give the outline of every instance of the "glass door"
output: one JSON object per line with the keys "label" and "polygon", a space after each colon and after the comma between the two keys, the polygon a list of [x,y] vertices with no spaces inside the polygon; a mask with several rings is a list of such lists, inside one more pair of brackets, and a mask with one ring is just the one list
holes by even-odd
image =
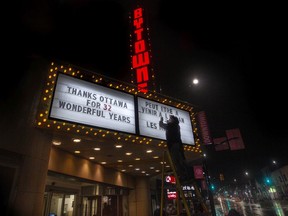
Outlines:
{"label": "glass door", "polygon": [[45,195],[44,202],[45,200],[45,209],[44,216],[74,216],[74,208],[75,194],[68,194],[56,192],[46,192]]}
{"label": "glass door", "polygon": [[90,196],[86,197],[83,197],[82,202],[83,203],[82,216],[101,216],[101,197],[99,196]]}
{"label": "glass door", "polygon": [[101,216],[101,196],[91,196],[87,197],[83,197],[82,201],[83,207],[82,212],[82,216]]}

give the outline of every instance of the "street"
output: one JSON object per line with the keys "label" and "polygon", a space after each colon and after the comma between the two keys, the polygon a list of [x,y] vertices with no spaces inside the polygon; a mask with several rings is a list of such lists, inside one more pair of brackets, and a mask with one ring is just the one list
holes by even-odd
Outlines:
{"label": "street", "polygon": [[258,202],[247,202],[243,201],[224,198],[219,198],[215,201],[215,205],[216,215],[219,216],[223,216],[227,215],[228,211],[233,208],[237,210],[241,215],[246,216],[288,216],[288,201],[278,200],[270,200]]}

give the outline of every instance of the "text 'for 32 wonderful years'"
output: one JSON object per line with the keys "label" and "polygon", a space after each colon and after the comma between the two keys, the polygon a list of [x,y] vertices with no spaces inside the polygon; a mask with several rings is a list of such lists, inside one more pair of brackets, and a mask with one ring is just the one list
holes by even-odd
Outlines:
{"label": "text 'for 32 wonderful years'", "polygon": [[131,123],[131,117],[116,113],[113,112],[113,107],[119,107],[124,109],[128,109],[128,106],[126,102],[109,97],[90,92],[67,86],[67,91],[66,93],[74,95],[78,97],[81,97],[86,99],[84,104],[79,104],[75,102],[68,102],[63,100],[59,100],[58,108],[63,109],[75,112],[82,113],[103,118],[108,118],[112,120],[119,121],[127,123]]}

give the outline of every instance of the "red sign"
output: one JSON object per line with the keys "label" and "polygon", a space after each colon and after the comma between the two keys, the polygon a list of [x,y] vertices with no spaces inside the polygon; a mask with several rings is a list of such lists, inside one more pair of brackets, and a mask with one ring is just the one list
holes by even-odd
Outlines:
{"label": "red sign", "polygon": [[193,167],[194,171],[194,175],[195,179],[203,179],[204,177],[203,173],[203,169],[202,165],[194,165]]}
{"label": "red sign", "polygon": [[176,181],[175,177],[170,175],[171,176],[166,176],[166,179],[165,179],[167,183],[177,184],[176,183]]}
{"label": "red sign", "polygon": [[201,133],[202,138],[202,142],[206,145],[214,143],[212,141],[212,140],[210,132],[208,125],[208,124],[205,112],[204,111],[200,111],[197,115],[198,117],[198,121]]}
{"label": "red sign", "polygon": [[139,7],[133,11],[133,36],[134,40],[132,43],[133,48],[132,55],[132,67],[134,71],[136,77],[136,81],[138,88],[139,91],[144,92],[144,93],[148,91],[148,82],[150,78],[150,73],[149,68],[150,62],[150,58],[148,50],[148,44],[146,40],[145,39],[144,35],[147,34],[147,30],[144,26],[143,8]]}
{"label": "red sign", "polygon": [[175,191],[171,191],[167,190],[167,198],[171,200],[178,198],[177,197],[177,192]]}
{"label": "red sign", "polygon": [[232,150],[236,150],[245,149],[244,142],[243,142],[241,134],[239,129],[229,129],[231,130],[226,130],[226,134],[228,142],[229,142],[230,148]]}
{"label": "red sign", "polygon": [[214,138],[213,140],[215,148],[216,151],[229,150],[229,145],[226,137],[222,137],[218,138]]}

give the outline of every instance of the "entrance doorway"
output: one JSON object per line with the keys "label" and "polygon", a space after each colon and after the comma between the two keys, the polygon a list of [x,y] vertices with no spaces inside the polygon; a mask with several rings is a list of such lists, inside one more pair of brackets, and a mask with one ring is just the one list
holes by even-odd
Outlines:
{"label": "entrance doorway", "polygon": [[126,208],[123,208],[123,198],[122,196],[112,195],[104,195],[102,196],[94,196],[82,197],[82,207],[83,205],[81,216],[119,216],[128,215],[128,210],[126,204]]}
{"label": "entrance doorway", "polygon": [[74,216],[74,206],[76,194],[71,194],[56,192],[46,192],[44,196],[44,206],[45,204],[44,212],[43,216]]}
{"label": "entrance doorway", "polygon": [[82,216],[100,216],[101,214],[101,196],[92,196],[88,197],[83,197],[82,201],[83,205]]}
{"label": "entrance doorway", "polygon": [[105,196],[102,196],[102,204],[103,208],[102,212],[102,216],[118,216],[120,212],[119,205],[118,206],[119,201],[118,199],[119,197],[115,195],[109,195]]}
{"label": "entrance doorway", "polygon": [[128,200],[129,190],[127,189],[89,181],[51,172],[50,172],[47,178],[43,207],[43,216],[127,216],[129,207],[128,204]]}

